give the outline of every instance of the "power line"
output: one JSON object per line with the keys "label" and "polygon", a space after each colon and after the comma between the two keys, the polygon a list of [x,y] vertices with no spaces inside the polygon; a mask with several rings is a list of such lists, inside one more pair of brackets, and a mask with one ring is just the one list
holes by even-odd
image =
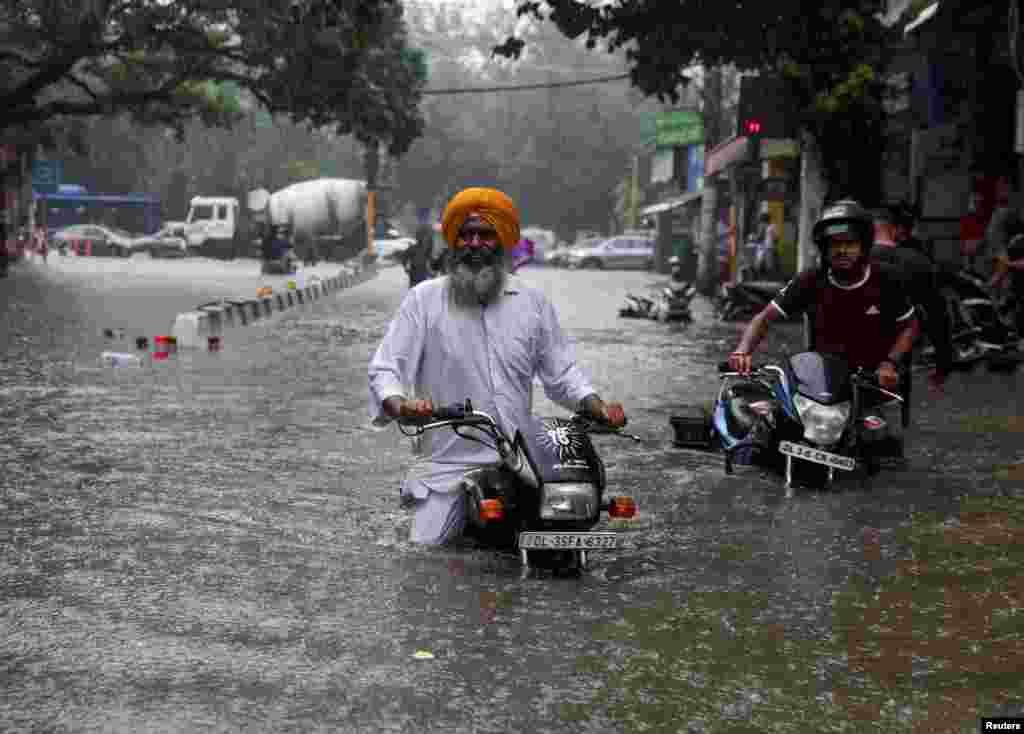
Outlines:
{"label": "power line", "polygon": [[604,83],[628,79],[631,75],[629,73],[603,77],[596,77],[591,79],[517,85],[488,87],[466,88],[430,89],[422,91],[422,95],[439,95],[496,92],[546,89]]}

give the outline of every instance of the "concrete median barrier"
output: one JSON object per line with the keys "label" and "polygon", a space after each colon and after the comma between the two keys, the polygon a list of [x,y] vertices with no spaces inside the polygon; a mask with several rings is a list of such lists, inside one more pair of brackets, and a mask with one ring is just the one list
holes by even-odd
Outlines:
{"label": "concrete median barrier", "polygon": [[219,348],[228,331],[250,325],[257,321],[262,321],[295,307],[315,302],[332,293],[357,286],[375,277],[378,273],[376,265],[345,265],[335,276],[303,283],[303,287],[289,288],[282,292],[259,291],[259,297],[254,299],[224,298],[218,301],[198,305],[194,310],[177,315],[171,332],[180,348],[209,348],[213,342]]}

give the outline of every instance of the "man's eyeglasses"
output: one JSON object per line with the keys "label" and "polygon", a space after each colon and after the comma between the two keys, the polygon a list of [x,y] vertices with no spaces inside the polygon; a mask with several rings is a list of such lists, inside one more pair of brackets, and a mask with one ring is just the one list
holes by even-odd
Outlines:
{"label": "man's eyeglasses", "polygon": [[459,231],[458,236],[458,242],[468,245],[472,244],[477,239],[481,244],[490,245],[497,241],[498,235],[497,231],[493,229],[464,229]]}

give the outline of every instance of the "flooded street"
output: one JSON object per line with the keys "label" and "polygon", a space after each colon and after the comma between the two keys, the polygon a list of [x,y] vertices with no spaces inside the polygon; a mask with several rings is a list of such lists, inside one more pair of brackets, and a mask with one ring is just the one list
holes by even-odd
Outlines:
{"label": "flooded street", "polygon": [[[408,442],[396,429],[368,429],[367,365],[406,289],[401,268],[385,268],[375,280],[235,333],[220,353],[183,352],[134,370],[101,367],[99,325],[112,320],[139,331],[174,316],[170,300],[133,312],[99,313],[101,303],[145,304],[145,283],[68,280],[37,267],[0,285],[21,310],[6,327],[0,375],[0,626],[4,689],[0,718],[11,731],[666,732],[880,730],[879,726],[913,722],[925,731],[977,731],[977,716],[1024,711],[1021,575],[1024,519],[1017,503],[970,513],[963,497],[1024,496],[1021,373],[954,375],[941,402],[929,403],[922,379],[915,386],[909,468],[881,473],[867,488],[847,481],[830,493],[804,492],[787,501],[780,480],[743,467],[725,477],[720,454],[672,448],[669,419],[678,405],[709,404],[719,383],[715,367],[736,344],[738,325],[716,323],[707,302],[695,303],[696,323],[682,328],[616,317],[623,295],[661,281],[650,273],[525,269],[523,277],[551,298],[581,362],[603,397],[622,400],[639,442],[597,436],[612,492],[635,496],[641,516],[615,528],[629,536],[626,548],[592,555],[592,567],[579,578],[523,577],[517,558],[468,548],[420,548],[407,543],[411,515],[398,507],[398,485],[410,461]],[[800,343],[798,327],[786,324],[767,340],[765,353],[779,355]],[[216,297],[223,282],[189,292],[188,303]],[[538,390],[538,414],[561,414]],[[942,554],[961,541],[966,551],[952,559]]]}

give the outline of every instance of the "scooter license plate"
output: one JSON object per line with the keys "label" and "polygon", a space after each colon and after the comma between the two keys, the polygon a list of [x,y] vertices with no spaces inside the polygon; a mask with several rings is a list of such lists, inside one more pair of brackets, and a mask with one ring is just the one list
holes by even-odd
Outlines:
{"label": "scooter license plate", "polygon": [[801,445],[786,441],[782,441],[779,445],[779,451],[783,454],[815,463],[847,471],[853,471],[856,466],[856,459],[839,455],[811,447]]}
{"label": "scooter license plate", "polygon": [[523,532],[518,535],[518,548],[523,549],[568,550],[587,550],[610,549],[618,548],[624,545],[625,537],[619,533],[609,532]]}

